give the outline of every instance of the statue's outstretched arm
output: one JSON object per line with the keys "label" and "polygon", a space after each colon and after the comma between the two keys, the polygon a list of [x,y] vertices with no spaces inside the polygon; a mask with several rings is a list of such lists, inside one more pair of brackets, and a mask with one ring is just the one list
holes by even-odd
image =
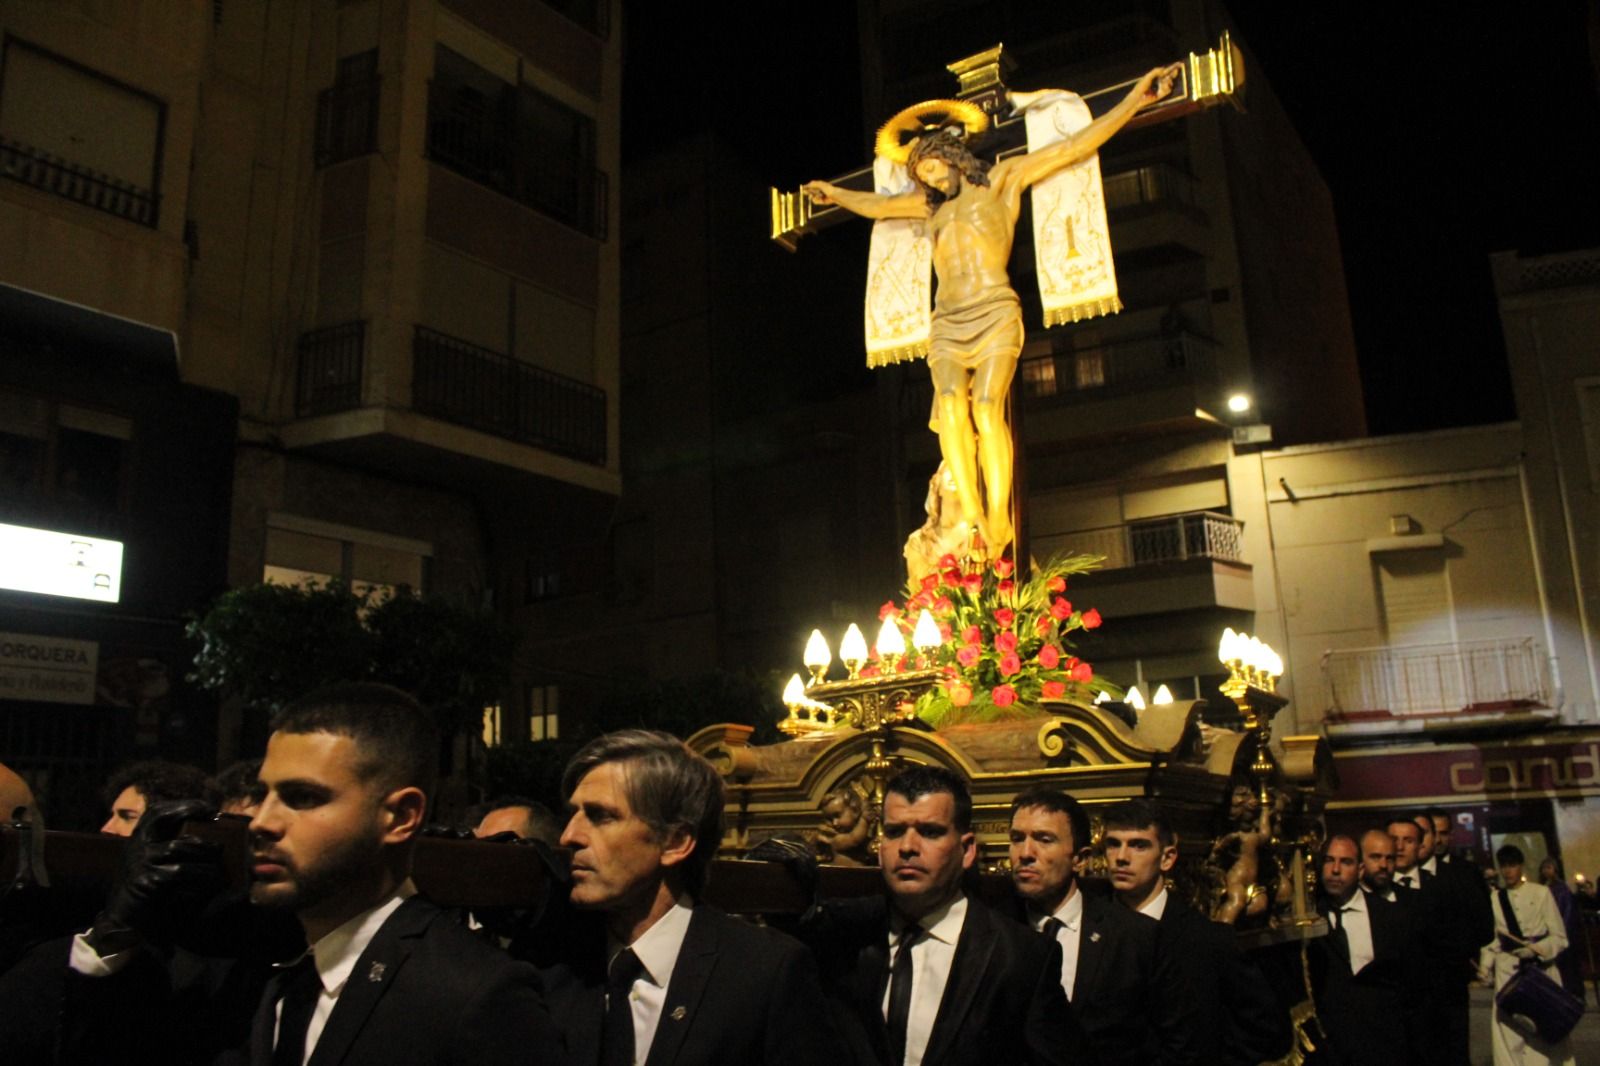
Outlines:
{"label": "statue's outstretched arm", "polygon": [[819,180],[808,182],[801,187],[801,191],[815,203],[823,205],[837,205],[857,215],[871,219],[926,218],[929,214],[926,196],[920,190],[893,196],[841,188],[829,182]]}
{"label": "statue's outstretched arm", "polygon": [[[1131,119],[1143,107],[1165,98],[1182,72],[1182,63],[1148,71],[1117,105],[1068,138],[1040,150],[1007,160],[996,166],[991,177],[998,182],[1013,182],[1024,188],[1093,154]],[[1019,111],[1056,90],[1008,94],[1008,98]]]}

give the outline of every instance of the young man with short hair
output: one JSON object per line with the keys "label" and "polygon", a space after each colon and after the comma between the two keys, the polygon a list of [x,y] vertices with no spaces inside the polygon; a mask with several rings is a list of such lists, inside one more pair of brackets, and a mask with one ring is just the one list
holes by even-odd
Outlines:
{"label": "young man with short hair", "polygon": [[104,789],[109,815],[99,832],[126,837],[131,837],[147,808],[158,803],[186,800],[199,800],[215,805],[219,797],[216,785],[205,773],[194,767],[164,760],[145,760],[125,766],[112,775]]}
{"label": "young man with short hair", "polygon": [[829,1024],[814,961],[800,944],[781,934],[737,920],[699,900],[721,839],[724,795],[720,776],[709,763],[669,733],[628,729],[592,740],[569,761],[562,781],[571,812],[559,844],[572,850],[570,904],[593,918],[565,923],[570,937],[545,943],[540,963],[553,1012],[561,1019],[573,1061],[584,1066],[773,1066],[840,1066],[845,1052]]}
{"label": "young man with short hair", "polygon": [[1079,873],[1091,854],[1089,818],[1076,798],[1042,785],[1015,796],[1011,809],[1009,854],[1013,887],[1023,906],[1023,920],[1043,934],[1058,941],[1062,949],[1061,983],[1100,1064],[1202,1063],[1210,1050],[1198,1044],[1201,1021],[1194,1016],[1193,1002],[1173,986],[1174,976],[1165,954],[1158,951],[1159,924],[1099,895],[1081,889]]}
{"label": "young man with short hair", "polygon": [[826,987],[859,1063],[885,1063],[891,1066],[978,1066],[982,1064],[1066,1064],[1089,1060],[1087,1045],[1074,1011],[1063,995],[1061,947],[967,896],[962,883],[976,856],[971,797],[964,779],[943,767],[920,765],[903,771],[887,783],[878,855],[885,895],[859,900],[832,900],[816,908],[804,930],[819,955]]}
{"label": "young man with short hair", "polygon": [[1198,1020],[1200,1045],[1212,1050],[1212,1062],[1253,1065],[1277,1058],[1288,1052],[1291,1038],[1287,1010],[1279,1003],[1259,970],[1238,952],[1232,927],[1216,923],[1172,895],[1164,881],[1178,860],[1178,838],[1158,804],[1144,798],[1114,803],[1103,815],[1102,841],[1115,896],[1123,906],[1160,922],[1163,950],[1175,974],[1175,987],[1191,1001],[1186,1005]]}

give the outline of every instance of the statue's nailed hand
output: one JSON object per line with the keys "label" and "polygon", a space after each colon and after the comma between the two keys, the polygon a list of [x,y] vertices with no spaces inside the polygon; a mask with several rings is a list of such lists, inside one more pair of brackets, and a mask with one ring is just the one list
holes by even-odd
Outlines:
{"label": "statue's nailed hand", "polygon": [[835,201],[833,195],[835,187],[827,181],[817,180],[803,184],[800,191],[806,195],[813,203],[824,206],[833,204]]}
{"label": "statue's nailed hand", "polygon": [[1155,68],[1144,75],[1136,89],[1137,94],[1143,105],[1151,104],[1166,98],[1171,92],[1176,81],[1183,71],[1183,63],[1175,63],[1165,67]]}

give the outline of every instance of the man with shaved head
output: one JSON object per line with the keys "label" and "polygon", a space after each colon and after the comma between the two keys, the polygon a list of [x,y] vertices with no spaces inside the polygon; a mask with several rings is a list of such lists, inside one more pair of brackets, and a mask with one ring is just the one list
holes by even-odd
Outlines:
{"label": "man with shaved head", "polygon": [[0,762],[0,822],[9,822],[22,819],[34,812],[34,798],[30,788],[24,778]]}

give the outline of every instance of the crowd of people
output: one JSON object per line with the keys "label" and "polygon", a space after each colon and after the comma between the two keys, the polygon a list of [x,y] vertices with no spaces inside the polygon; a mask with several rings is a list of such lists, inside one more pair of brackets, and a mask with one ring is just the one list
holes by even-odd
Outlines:
{"label": "crowd of people", "polygon": [[[571,1063],[599,1066],[811,1064],[1258,1064],[1286,1059],[1296,1042],[1289,1013],[1306,986],[1285,988],[1239,948],[1233,927],[1214,922],[1170,888],[1179,842],[1159,803],[1139,798],[1101,810],[1104,879],[1085,877],[1095,852],[1084,805],[1051,786],[1017,794],[1008,813],[1012,899],[996,907],[972,891],[977,847],[967,781],[942,767],[911,766],[889,781],[881,810],[880,894],[818,900],[800,918],[765,923],[728,916],[701,898],[723,831],[725,793],[717,770],[673,736],[640,729],[604,735],[578,751],[564,772],[565,820],[528,797],[504,797],[470,813],[474,835],[566,848],[571,863],[549,863],[553,890],[532,924],[511,935],[495,916],[442,909],[417,892],[411,862],[435,792],[439,738],[425,709],[388,686],[356,683],[313,692],[279,714],[262,761],[230,768],[216,779],[170,764],[139,764],[110,781],[107,832],[130,837],[117,885],[89,926],[12,951],[0,980],[0,1043],[6,1062],[294,1064]],[[1327,840],[1319,863],[1321,908],[1332,931],[1311,943],[1306,962],[1318,1016],[1307,1032],[1313,1062],[1467,1064],[1467,994],[1475,977],[1502,983],[1524,965],[1554,965],[1569,941],[1555,896],[1521,877],[1522,854],[1504,847],[1498,856],[1506,888],[1492,900],[1473,864],[1450,854],[1442,812]],[[249,820],[249,885],[230,890],[218,848],[183,828],[220,810]],[[1496,1018],[1495,1062],[1571,1062],[1561,1047],[1537,1047]]]}

